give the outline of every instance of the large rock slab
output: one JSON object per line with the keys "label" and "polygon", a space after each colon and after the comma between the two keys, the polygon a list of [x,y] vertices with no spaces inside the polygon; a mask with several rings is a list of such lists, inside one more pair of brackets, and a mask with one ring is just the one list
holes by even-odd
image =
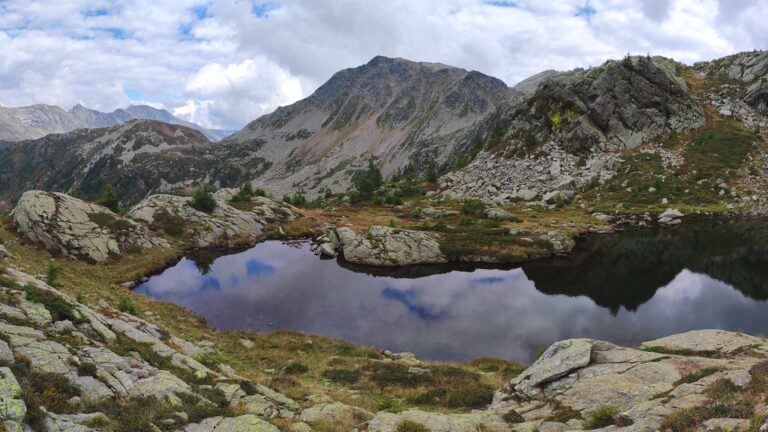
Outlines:
{"label": "large rock slab", "polygon": [[184,432],[279,432],[278,428],[264,420],[259,418],[254,415],[243,415],[243,416],[227,418],[221,417],[214,417],[206,419],[198,424],[192,424],[188,425],[181,430]]}
{"label": "large rock slab", "polygon": [[437,235],[432,233],[378,226],[371,226],[364,235],[357,233],[350,228],[329,228],[326,232],[326,243],[331,243],[336,250],[341,250],[345,260],[353,263],[378,266],[403,266],[419,264],[429,264],[446,263],[447,259],[441,251]]}
{"label": "large rock slab", "polygon": [[397,432],[400,425],[407,421],[423,426],[431,432],[475,432],[479,430],[491,432],[507,432],[511,430],[510,425],[497,414],[490,412],[477,412],[465,414],[448,414],[428,412],[417,410],[407,410],[397,414],[385,412],[378,413],[369,423],[368,432]]}
{"label": "large rock slab", "polygon": [[[677,343],[661,342],[663,346],[683,349],[687,355],[674,355],[622,347],[606,342],[587,339],[568,340],[555,343],[531,367],[516,378],[504,389],[496,394],[490,409],[503,414],[514,408],[528,421],[545,421],[551,413],[550,404],[555,401],[574,410],[587,420],[599,407],[609,405],[634,422],[631,430],[646,431],[658,430],[665,417],[679,410],[697,407],[708,403],[707,388],[719,380],[727,380],[740,389],[750,384],[750,369],[762,360],[763,353],[759,350],[746,352],[741,350],[763,340],[737,333],[701,331],[664,339]],[[698,351],[721,352],[723,358],[700,357],[694,354]]]}
{"label": "large rock slab", "polygon": [[21,197],[12,213],[14,223],[20,233],[28,240],[66,255],[96,262],[102,262],[130,251],[158,246],[169,247],[168,241],[150,232],[140,224],[115,214],[105,207],[83,201],[65,194],[39,191],[27,191]]}
{"label": "large rock slab", "polygon": [[685,351],[695,353],[705,353],[734,354],[750,348],[768,347],[768,342],[764,339],[744,334],[720,330],[696,330],[645,342],[641,344],[641,348],[647,349],[656,348],[660,348],[672,351]]}
{"label": "large rock slab", "polygon": [[532,366],[512,381],[513,385],[523,391],[534,388],[543,383],[555,380],[574,370],[587,366],[591,360],[593,342],[588,339],[571,339],[558,342],[549,347]]}
{"label": "large rock slab", "polygon": [[302,411],[300,415],[301,420],[310,424],[333,424],[352,421],[358,423],[362,423],[371,418],[373,414],[360,408],[344,404],[338,402],[315,405]]}

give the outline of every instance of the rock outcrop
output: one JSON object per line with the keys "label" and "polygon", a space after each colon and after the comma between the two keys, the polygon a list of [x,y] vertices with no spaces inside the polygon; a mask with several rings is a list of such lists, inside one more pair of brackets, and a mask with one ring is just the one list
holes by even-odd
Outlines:
{"label": "rock outcrop", "polygon": [[[736,391],[752,391],[750,384],[757,374],[764,374],[765,363],[763,359],[768,350],[768,340],[737,333],[715,330],[701,330],[647,342],[642,345],[643,349],[624,348],[607,342],[585,339],[575,339],[558,342],[549,347],[535,363],[496,394],[490,410],[519,420],[510,429],[519,431],[544,430],[564,431],[584,429],[585,423],[581,421],[557,421],[558,413],[569,412],[569,417],[588,421],[611,408],[608,423],[600,426],[618,425],[618,430],[649,432],[659,430],[667,417],[683,410],[710,406],[718,395],[707,390],[714,385],[723,385]],[[744,418],[735,422],[716,418],[718,411],[712,410],[705,425],[726,424],[743,424]]]}
{"label": "rock outcrop", "polygon": [[419,264],[433,264],[446,263],[447,259],[441,251],[437,235],[432,233],[378,226],[371,226],[365,234],[360,234],[349,228],[327,228],[324,235],[318,238],[317,242],[320,253],[327,256],[334,256],[338,253],[342,254],[345,260],[357,264],[380,266],[403,266]]}
{"label": "rock outcrop", "polygon": [[99,205],[83,201],[65,194],[39,191],[28,191],[22,196],[12,213],[15,227],[27,240],[68,256],[95,262],[103,262],[122,255],[154,247],[171,248],[170,239],[182,240],[191,247],[213,247],[253,243],[264,238],[266,225],[286,222],[298,217],[298,210],[291,205],[263,197],[252,197],[250,201],[237,204],[242,210],[229,205],[234,191],[224,189],[215,194],[216,208],[210,213],[199,211],[189,205],[191,198],[164,194],[150,196],[129,210],[125,216],[118,215]]}
{"label": "rock outcrop", "polygon": [[52,193],[40,191],[28,191],[23,194],[12,214],[14,223],[20,233],[28,240],[66,255],[97,262],[102,262],[125,253],[153,247],[169,247],[169,243],[140,224],[115,214],[105,207],[83,201],[61,193]]}
{"label": "rock outcrop", "polygon": [[608,61],[603,65],[585,70],[562,73],[551,77],[522,103],[514,105],[500,115],[497,124],[506,126],[506,138],[519,141],[521,147],[552,141],[573,153],[585,153],[596,150],[617,150],[634,147],[656,137],[672,132],[680,132],[701,126],[705,120],[703,106],[696,101],[678,70],[678,64],[664,57],[628,57],[620,61]]}
{"label": "rock outcrop", "polygon": [[246,204],[250,210],[240,210],[230,205],[226,199],[231,198],[232,190],[217,192],[216,208],[210,213],[197,210],[190,206],[191,198],[165,194],[153,195],[134,206],[127,214],[128,218],[145,223],[155,229],[173,233],[179,231],[180,236],[188,235],[197,247],[223,246],[230,244],[253,242],[263,238],[265,225],[271,223],[282,222],[295,218],[298,212],[292,206],[263,197],[254,197]]}
{"label": "rock outcrop", "polygon": [[670,226],[678,225],[682,222],[683,214],[679,210],[675,209],[668,209],[658,215],[657,220],[658,224]]}

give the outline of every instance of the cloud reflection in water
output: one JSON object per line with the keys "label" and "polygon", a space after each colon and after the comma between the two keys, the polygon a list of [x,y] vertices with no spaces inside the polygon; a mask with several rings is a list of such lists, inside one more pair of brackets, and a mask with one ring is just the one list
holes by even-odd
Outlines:
{"label": "cloud reflection in water", "polygon": [[[137,291],[159,299],[175,302],[206,318],[209,324],[217,328],[265,331],[287,329],[340,338],[359,343],[400,351],[411,351],[426,359],[461,360],[482,356],[492,356],[529,362],[538,349],[560,339],[575,337],[590,337],[628,344],[692,329],[717,328],[763,333],[768,329],[766,303],[749,298],[729,285],[708,276],[683,269],[663,287],[650,287],[649,300],[632,311],[621,305],[600,306],[588,296],[568,291],[569,295],[541,293],[523,269],[455,271],[412,279],[375,276],[343,269],[334,261],[322,261],[309,252],[307,245],[297,249],[271,240],[244,252],[218,258],[211,264],[209,273],[202,275],[192,260],[186,259],[140,286]],[[622,289],[619,285],[602,287],[606,290]]]}

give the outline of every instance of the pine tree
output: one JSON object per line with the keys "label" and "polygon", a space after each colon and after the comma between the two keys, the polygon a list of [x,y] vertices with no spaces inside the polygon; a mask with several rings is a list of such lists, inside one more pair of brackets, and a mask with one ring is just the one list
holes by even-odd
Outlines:
{"label": "pine tree", "polygon": [[363,199],[370,199],[373,195],[373,193],[381,187],[383,183],[383,177],[378,167],[374,164],[373,159],[371,159],[366,170],[359,175],[355,181],[355,186],[359,195]]}
{"label": "pine tree", "polygon": [[120,208],[119,201],[115,193],[111,184],[108,184],[105,189],[101,197],[98,199],[97,204],[101,205],[109,209],[115,213],[120,213]]}
{"label": "pine tree", "polygon": [[189,205],[195,209],[207,213],[211,213],[216,207],[216,202],[211,192],[205,186],[201,186],[196,189],[190,202]]}

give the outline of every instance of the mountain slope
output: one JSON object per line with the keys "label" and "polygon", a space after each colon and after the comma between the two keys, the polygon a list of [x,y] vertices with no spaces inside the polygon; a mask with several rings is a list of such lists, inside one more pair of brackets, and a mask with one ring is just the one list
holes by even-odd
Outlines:
{"label": "mountain slope", "polygon": [[217,141],[230,134],[226,131],[210,130],[198,125],[179,119],[166,110],[158,109],[145,105],[132,105],[125,109],[119,109],[110,113],[102,112],[87,108],[79,104],[67,111],[57,106],[38,104],[25,107],[0,107],[0,141],[20,141],[30,139],[36,139],[52,133],[62,133],[71,131],[76,129],[109,127],[121,124],[133,119],[145,119],[161,121],[166,123],[182,125],[200,131],[212,141]]}
{"label": "mountain slope", "polygon": [[32,189],[67,192],[92,200],[98,197],[106,184],[112,184],[124,204],[132,204],[155,192],[167,191],[174,188],[200,184],[210,184],[222,187],[238,186],[249,177],[259,175],[258,159],[243,167],[223,153],[200,132],[186,127],[149,120],[132,120],[124,124],[107,128],[77,130],[63,134],[51,134],[39,139],[12,143],[0,143],[0,209],[9,209],[22,192]]}
{"label": "mountain slope", "polygon": [[462,153],[470,146],[477,126],[503,102],[520,95],[499,80],[479,73],[434,63],[419,63],[397,58],[376,57],[364,66],[340,71],[308,98],[259,118],[234,135],[224,140],[223,144],[266,159],[273,165],[257,182],[269,190],[280,193],[295,189],[316,190],[323,186],[340,192],[349,188],[352,171],[373,156],[385,175],[411,163],[422,169],[431,163],[442,164]]}

